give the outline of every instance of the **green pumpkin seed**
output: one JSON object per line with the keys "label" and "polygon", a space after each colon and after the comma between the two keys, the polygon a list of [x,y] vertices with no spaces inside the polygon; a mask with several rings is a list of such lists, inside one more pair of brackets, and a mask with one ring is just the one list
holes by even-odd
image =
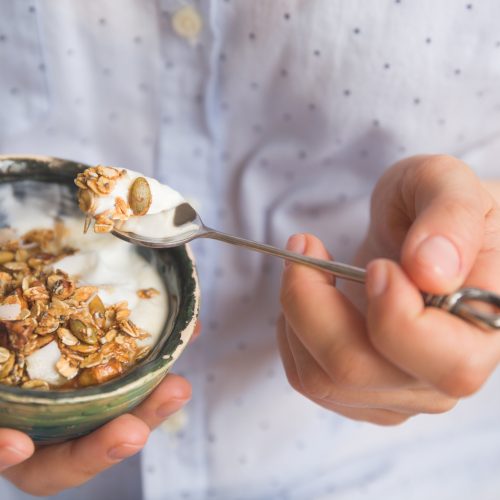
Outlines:
{"label": "green pumpkin seed", "polygon": [[106,309],[102,301],[98,295],[94,295],[96,296],[90,301],[89,306],[89,311],[97,325],[101,328],[104,326],[105,314]]}
{"label": "green pumpkin seed", "polygon": [[147,181],[144,177],[137,177],[130,188],[128,201],[131,209],[134,215],[140,216],[145,215],[148,211],[151,205],[152,201],[152,197],[151,190]]}
{"label": "green pumpkin seed", "polygon": [[97,335],[95,329],[91,326],[84,323],[80,320],[73,318],[69,320],[69,328],[72,333],[81,341],[87,344],[95,345],[98,341]]}
{"label": "green pumpkin seed", "polygon": [[78,197],[79,207],[82,212],[87,213],[93,212],[95,208],[95,196],[90,190],[84,189],[86,190],[80,189],[78,193]]}

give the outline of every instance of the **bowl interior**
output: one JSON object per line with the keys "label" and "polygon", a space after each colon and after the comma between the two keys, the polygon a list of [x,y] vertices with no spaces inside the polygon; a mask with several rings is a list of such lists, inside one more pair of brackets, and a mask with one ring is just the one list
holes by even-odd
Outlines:
{"label": "bowl interior", "polygon": [[[131,384],[137,384],[141,377],[172,363],[181,351],[191,331],[198,312],[198,284],[193,260],[188,249],[184,246],[166,250],[156,250],[137,247],[137,251],[157,269],[163,280],[167,290],[168,314],[158,341],[147,358],[135,366],[122,376],[97,386],[70,390],[39,391],[7,386],[0,384],[0,393],[3,397],[43,404],[48,401],[67,400],[74,397],[81,400],[103,397],[114,391],[119,391]],[[89,166],[80,163],[47,157],[0,157],[0,228],[9,225],[9,197],[4,195],[12,194],[19,203],[32,205],[49,198],[52,212],[50,216],[81,216],[76,201],[76,187],[73,182],[74,176]]]}

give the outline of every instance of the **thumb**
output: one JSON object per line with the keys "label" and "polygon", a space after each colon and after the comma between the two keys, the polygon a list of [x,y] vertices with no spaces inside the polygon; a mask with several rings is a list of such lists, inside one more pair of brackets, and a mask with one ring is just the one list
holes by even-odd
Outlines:
{"label": "thumb", "polygon": [[[286,261],[282,277],[281,290],[281,303],[286,317],[290,321],[294,318],[301,319],[310,317],[310,311],[316,311],[319,305],[320,300],[327,300],[323,297],[332,294],[334,279],[332,275],[307,266]],[[289,251],[322,259],[330,259],[330,255],[319,239],[309,234],[295,234],[289,238],[287,245]]]}
{"label": "thumb", "polygon": [[491,207],[491,197],[487,196],[477,177],[465,164],[455,158],[439,157],[426,162],[408,176],[408,184],[402,188],[413,197],[413,204],[416,217],[408,232],[402,248],[401,259],[403,268],[420,289],[432,293],[449,293],[457,289],[462,285],[470,271],[483,244],[485,223],[486,216]]}

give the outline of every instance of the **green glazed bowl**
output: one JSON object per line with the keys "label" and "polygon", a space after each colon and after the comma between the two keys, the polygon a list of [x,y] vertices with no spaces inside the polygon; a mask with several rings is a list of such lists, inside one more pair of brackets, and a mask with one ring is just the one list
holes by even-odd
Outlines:
{"label": "green glazed bowl", "polygon": [[[186,246],[165,250],[137,249],[143,256],[155,265],[163,279],[168,293],[169,313],[159,341],[147,358],[121,377],[99,385],[82,389],[40,391],[0,385],[0,427],[14,428],[26,433],[38,444],[46,444],[68,440],[88,433],[112,419],[131,410],[147,397],[166,375],[185,347],[194,330],[199,310],[200,290],[194,261],[190,249]],[[48,183],[61,185],[60,189],[67,193],[59,200],[65,206],[59,207],[64,213],[77,212],[76,191],[73,180],[77,173],[85,169],[88,165],[50,157],[26,156],[0,156],[0,189],[4,183],[16,183],[13,190],[17,196],[26,197],[25,186],[40,193]],[[3,220],[0,212],[0,225]]]}

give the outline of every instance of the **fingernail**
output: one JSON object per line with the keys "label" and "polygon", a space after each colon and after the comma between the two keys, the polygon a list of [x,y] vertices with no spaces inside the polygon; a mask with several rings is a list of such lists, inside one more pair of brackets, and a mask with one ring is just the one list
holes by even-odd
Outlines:
{"label": "fingernail", "polygon": [[374,298],[379,296],[383,294],[387,287],[388,278],[387,268],[387,264],[379,261],[370,263],[367,267],[366,284],[366,290],[369,297]]}
{"label": "fingernail", "polygon": [[304,235],[305,234],[296,234],[291,236],[288,240],[286,248],[290,251],[296,253],[303,254],[305,250],[306,243],[306,239]]}
{"label": "fingernail", "polygon": [[[287,242],[286,249],[292,252],[300,254],[304,254],[306,245],[306,237],[302,234],[295,234],[290,237]],[[288,260],[285,260],[285,267],[290,266],[292,262]]]}
{"label": "fingernail", "polygon": [[450,240],[442,236],[432,236],[423,241],[417,249],[416,256],[417,262],[428,269],[436,275],[446,278],[455,278],[459,274],[460,268],[460,256],[456,247]]}
{"label": "fingernail", "polygon": [[108,457],[113,460],[122,460],[131,456],[140,451],[142,447],[138,445],[134,444],[122,444],[111,448],[108,452]]}
{"label": "fingernail", "polygon": [[25,460],[30,457],[26,453],[13,447],[8,446],[0,449],[0,470],[3,470],[9,467],[19,463]]}
{"label": "fingernail", "polygon": [[157,416],[163,419],[171,415],[177,411],[185,405],[189,401],[189,397],[188,399],[172,399],[167,403],[165,403],[156,409]]}

